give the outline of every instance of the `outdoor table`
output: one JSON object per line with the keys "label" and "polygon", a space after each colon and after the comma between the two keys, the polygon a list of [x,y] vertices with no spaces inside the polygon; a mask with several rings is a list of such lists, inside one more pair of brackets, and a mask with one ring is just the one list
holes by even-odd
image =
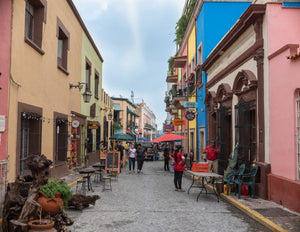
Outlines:
{"label": "outdoor table", "polygon": [[92,165],[93,169],[94,168],[99,172],[100,176],[100,181],[102,181],[102,176],[103,178],[102,174],[102,170],[106,169],[105,168],[105,164],[103,164],[99,162]]}
{"label": "outdoor table", "polygon": [[[217,197],[219,203],[219,194],[216,190],[216,179],[222,179],[223,177],[224,176],[215,173],[209,172],[195,172],[187,170],[186,172],[192,175],[192,183],[188,190],[188,195],[191,188],[200,188],[201,190],[198,195],[197,198],[197,202],[198,200],[198,199],[203,190],[205,190],[205,193],[208,194],[215,194]],[[212,185],[213,189],[213,192],[208,193],[205,185],[208,183],[207,178],[210,178],[211,180]],[[196,180],[196,177],[201,178],[201,183],[197,183],[195,180]]]}
{"label": "outdoor table", "polygon": [[92,188],[91,180],[90,180],[93,173],[95,173],[96,170],[93,168],[90,167],[82,169],[78,172],[81,174],[82,174],[86,175],[82,177],[87,179],[88,186],[88,190],[95,191]]}

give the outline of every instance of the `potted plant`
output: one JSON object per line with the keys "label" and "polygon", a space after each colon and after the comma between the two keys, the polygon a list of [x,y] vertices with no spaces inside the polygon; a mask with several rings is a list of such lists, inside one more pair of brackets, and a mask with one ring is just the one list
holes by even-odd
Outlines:
{"label": "potted plant", "polygon": [[72,192],[70,187],[69,187],[65,181],[56,179],[50,179],[48,183],[44,185],[40,188],[40,196],[37,201],[42,207],[43,212],[46,213],[51,213],[49,214],[54,215],[57,213],[61,210],[66,208],[68,205],[68,200],[70,200],[72,196]]}

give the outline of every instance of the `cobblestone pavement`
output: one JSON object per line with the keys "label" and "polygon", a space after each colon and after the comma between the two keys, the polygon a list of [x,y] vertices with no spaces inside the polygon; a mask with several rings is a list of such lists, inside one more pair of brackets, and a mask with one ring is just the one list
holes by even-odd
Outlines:
{"label": "cobblestone pavement", "polygon": [[[199,189],[191,189],[190,194],[186,192],[178,192],[174,191],[173,178],[173,173],[163,171],[163,161],[150,161],[144,163],[144,169],[143,174],[128,174],[127,169],[123,169],[117,180],[112,180],[112,191],[102,191],[102,185],[93,182],[94,193],[90,192],[88,193],[101,195],[101,199],[97,201],[95,205],[81,211],[68,210],[68,216],[75,221],[73,225],[68,228],[73,232],[113,231],[132,232],[138,232],[143,231],[147,232],[158,231],[220,231],[224,232],[229,231],[247,232],[256,231],[270,231],[247,216],[228,203],[221,199],[218,203],[215,195],[201,195],[197,203],[196,199]],[[183,187],[186,191],[191,184],[191,180],[183,177]]]}

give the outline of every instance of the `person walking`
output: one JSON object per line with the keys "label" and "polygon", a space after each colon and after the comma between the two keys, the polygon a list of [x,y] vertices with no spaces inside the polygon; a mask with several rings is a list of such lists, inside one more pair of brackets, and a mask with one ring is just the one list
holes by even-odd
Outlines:
{"label": "person walking", "polygon": [[184,192],[184,191],[182,188],[182,179],[184,168],[184,164],[185,158],[183,154],[182,153],[182,146],[178,145],[175,150],[175,151],[172,155],[172,157],[174,160],[175,161],[174,166],[174,177],[175,191]]}
{"label": "person walking", "polygon": [[213,140],[211,140],[210,145],[209,145],[204,149],[203,153],[206,153],[206,159],[208,160],[209,166],[209,171],[212,172],[218,173],[218,161],[217,156],[219,152],[219,150],[217,146],[215,145],[215,141]]}
{"label": "person walking", "polygon": [[169,171],[169,162],[170,158],[169,149],[166,147],[164,150],[164,171]]}
{"label": "person walking", "polygon": [[143,148],[141,144],[138,144],[138,146],[136,150],[137,158],[137,173],[142,173],[142,169],[145,157],[147,154],[145,148]]}
{"label": "person walking", "polygon": [[136,150],[133,143],[130,146],[128,154],[129,164],[129,175],[131,172],[131,166],[134,174],[135,171],[135,163],[136,157],[137,153],[136,155]]}

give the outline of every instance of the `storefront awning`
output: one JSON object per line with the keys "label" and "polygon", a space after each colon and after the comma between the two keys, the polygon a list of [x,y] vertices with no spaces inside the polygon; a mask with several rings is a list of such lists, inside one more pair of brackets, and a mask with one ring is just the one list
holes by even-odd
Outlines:
{"label": "storefront awning", "polygon": [[114,110],[115,111],[123,111],[121,107],[120,103],[114,103],[114,108],[113,106]]}
{"label": "storefront awning", "polygon": [[138,136],[138,132],[137,134],[136,132],[132,130],[128,133],[131,135],[135,137]]}
{"label": "storefront awning", "polygon": [[127,106],[127,113],[134,115],[134,116],[139,117],[139,115],[137,115],[134,111],[130,110]]}

